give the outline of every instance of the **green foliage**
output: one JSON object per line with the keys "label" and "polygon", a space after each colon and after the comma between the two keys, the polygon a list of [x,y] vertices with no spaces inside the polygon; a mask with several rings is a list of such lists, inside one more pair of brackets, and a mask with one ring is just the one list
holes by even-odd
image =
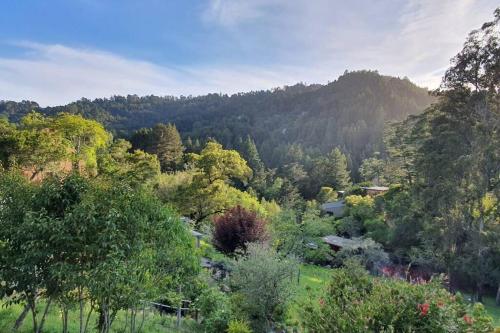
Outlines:
{"label": "green foliage", "polygon": [[364,181],[370,182],[376,185],[387,185],[387,181],[384,177],[386,166],[384,161],[375,157],[364,159],[360,167],[359,172],[361,176]]}
{"label": "green foliage", "polygon": [[241,157],[237,151],[223,149],[222,145],[215,142],[208,142],[206,146],[201,152],[200,154],[190,154],[190,159],[194,165],[201,172],[196,176],[197,180],[206,184],[212,184],[217,181],[221,181],[226,182],[230,180],[235,180],[246,181],[251,176],[252,171],[248,166],[245,160]]}
{"label": "green foliage", "polygon": [[321,187],[317,197],[318,202],[323,203],[334,201],[337,199],[338,195],[336,191],[333,188],[329,187]]}
{"label": "green foliage", "polygon": [[329,186],[341,190],[345,190],[351,183],[350,177],[348,169],[346,156],[341,152],[339,148],[335,148],[328,154],[324,157],[320,157],[315,161],[312,175],[319,184],[323,186]]}
{"label": "green foliage", "polygon": [[214,333],[225,332],[230,324],[231,316],[232,316],[231,305],[228,297],[225,293],[213,288],[204,289],[196,302],[196,307],[200,309],[202,317],[201,323],[207,333]]}
{"label": "green foliage", "polygon": [[162,171],[173,171],[177,170],[182,160],[184,148],[179,132],[177,130],[176,126],[169,123],[170,124],[156,124],[152,129],[141,129],[135,132],[131,139],[134,148],[142,150],[148,153],[157,155]]}
{"label": "green foliage", "polygon": [[20,125],[15,126],[4,121],[0,125],[0,141],[4,143],[0,149],[0,158],[5,167],[17,166],[34,179],[43,172],[59,174],[71,168],[65,167],[64,162],[73,162],[72,169],[95,175],[97,164],[97,152],[108,145],[111,139],[110,134],[104,130],[103,126],[95,121],[85,119],[79,115],[62,114],[52,117],[45,117],[36,113],[30,113],[21,119]]}
{"label": "green foliage", "polygon": [[106,179],[110,179],[117,182],[125,182],[132,185],[136,185],[143,184],[158,177],[160,173],[160,165],[156,156],[151,154],[146,153],[140,150],[135,150],[133,153],[129,152],[132,147],[130,143],[120,138],[112,144],[108,149],[99,151],[98,156],[98,172],[100,176]]}
{"label": "green foliage", "polygon": [[284,317],[287,304],[290,301],[293,294],[293,279],[297,271],[297,264],[292,260],[281,258],[275,251],[260,244],[249,244],[246,256],[235,262],[230,279],[230,283],[234,291],[242,296],[239,303],[237,304],[250,321],[253,329],[257,332],[266,332],[276,323],[280,321]]}
{"label": "green foliage", "polygon": [[110,134],[106,131],[102,125],[96,121],[86,119],[78,115],[73,115],[65,113],[61,113],[53,118],[49,118],[49,129],[51,129],[62,133],[63,137],[71,142],[72,147],[74,150],[73,161],[77,166],[81,160],[84,164],[84,166],[89,172],[96,168],[96,158],[97,150],[106,146],[109,142],[111,138]]}
{"label": "green foliage", "polygon": [[434,332],[487,332],[492,331],[491,318],[487,316],[483,308],[479,305],[469,308],[460,296],[455,297],[442,288],[440,279],[427,284],[412,284],[399,280],[371,278],[360,266],[351,265],[347,268],[334,270],[327,291],[319,299],[311,299],[303,309],[304,325],[308,330],[316,332],[409,332],[417,331]]}
{"label": "green foliage", "polygon": [[376,274],[377,273],[377,268],[388,263],[389,261],[389,256],[383,249],[381,245],[377,243],[370,238],[360,239],[362,238],[355,238],[357,245],[356,247],[344,247],[336,253],[334,262],[338,266],[348,265],[353,260],[355,260],[372,272]]}
{"label": "green foliage", "polygon": [[[172,175],[163,175],[157,189],[161,198],[173,204],[181,213],[194,219],[198,224],[216,214],[222,213],[229,209],[238,205],[255,212],[265,217],[267,213],[264,207],[255,196],[248,192],[242,191],[234,186],[235,181],[246,181],[251,175],[251,169],[247,166],[246,162],[235,150],[224,150],[220,144],[210,141],[200,154],[190,154],[190,159],[192,163],[192,168],[184,172],[178,172]],[[268,205],[274,212],[277,207]]]}
{"label": "green foliage", "polygon": [[[98,308],[102,315],[109,320],[113,313],[122,309],[137,308],[140,299],[153,299],[177,287],[182,280],[197,274],[199,263],[190,234],[175,215],[147,192],[143,190],[133,190],[126,185],[116,184],[96,184],[75,174],[63,179],[45,179],[40,186],[28,183],[14,172],[1,173],[0,182],[0,201],[3,205],[0,217],[0,245],[2,249],[0,259],[1,295],[11,302],[27,303],[32,310],[35,321],[38,298],[43,296],[49,301],[57,301],[65,314],[70,304],[89,302],[91,306],[90,311]],[[86,318],[82,313],[80,323]],[[40,328],[43,321],[44,315],[40,319]],[[105,331],[109,326],[103,325]]]}
{"label": "green foliage", "polygon": [[324,243],[321,237],[337,233],[337,225],[332,217],[321,217],[318,211],[313,207],[309,207],[302,216],[300,222],[295,211],[289,210],[284,210],[272,218],[270,224],[272,245],[276,250],[285,255],[293,255],[311,263],[322,264],[330,264],[333,258],[333,254],[329,246]]}
{"label": "green foliage", "polygon": [[264,169],[264,165],[260,157],[258,150],[254,141],[249,135],[244,142],[243,144],[242,153],[243,156],[248,163],[252,170],[256,171],[254,172],[260,171]]}
{"label": "green foliage", "polygon": [[304,262],[313,264],[318,265],[331,265],[334,259],[334,254],[332,250],[329,245],[325,243],[319,238],[317,238],[315,243],[313,243],[317,246],[313,248],[305,247],[302,255]]}
{"label": "green foliage", "polygon": [[243,321],[237,320],[233,320],[231,321],[230,321],[228,326],[227,333],[252,333],[252,331],[247,323]]}
{"label": "green foliage", "polygon": [[[195,97],[117,96],[93,100],[83,99],[63,106],[42,108],[33,102],[0,102],[0,114],[8,116],[11,121],[17,122],[23,116],[33,110],[49,115],[65,112],[82,115],[103,123],[107,129],[120,136],[130,136],[132,132],[144,127],[153,127],[156,123],[174,123],[185,139],[190,137],[194,148],[190,151],[197,152],[208,138],[214,138],[226,147],[239,147],[239,138],[245,138],[249,135],[254,141],[262,160],[268,167],[276,168],[291,162],[284,162],[282,151],[291,145],[300,143],[305,152],[302,163],[307,168],[307,157],[312,158],[327,154],[335,147],[340,147],[349,158],[354,179],[363,158],[370,156],[376,151],[382,151],[382,134],[385,121],[401,121],[409,115],[420,113],[436,99],[425,89],[419,88],[408,80],[379,75],[376,71],[358,71],[346,73],[327,85],[307,85],[299,84],[278,89],[239,94],[232,96],[216,94]],[[311,199],[319,191],[318,187],[308,195]],[[135,148],[143,149],[134,143]]]}

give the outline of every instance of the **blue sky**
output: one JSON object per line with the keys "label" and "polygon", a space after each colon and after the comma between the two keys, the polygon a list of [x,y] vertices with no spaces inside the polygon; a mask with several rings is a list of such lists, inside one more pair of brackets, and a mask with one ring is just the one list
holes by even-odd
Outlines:
{"label": "blue sky", "polygon": [[81,98],[109,97],[114,94],[198,95],[213,92],[230,93],[271,88],[299,82],[312,83],[325,83],[333,80],[346,70],[377,69],[383,74],[408,77],[421,86],[436,87],[451,57],[459,51],[468,32],[492,18],[497,0],[353,0],[349,1],[321,0],[185,0],[179,1],[157,0],[1,0],[0,5],[0,99],[18,100],[29,99],[44,105],[62,104]]}

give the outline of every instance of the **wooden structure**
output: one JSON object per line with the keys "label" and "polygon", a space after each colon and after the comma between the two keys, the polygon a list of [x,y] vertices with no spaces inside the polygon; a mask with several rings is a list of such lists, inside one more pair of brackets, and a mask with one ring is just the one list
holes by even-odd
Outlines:
{"label": "wooden structure", "polygon": [[373,186],[369,187],[360,187],[367,192],[365,193],[370,196],[374,196],[385,193],[386,192],[389,190],[389,187],[383,186]]}

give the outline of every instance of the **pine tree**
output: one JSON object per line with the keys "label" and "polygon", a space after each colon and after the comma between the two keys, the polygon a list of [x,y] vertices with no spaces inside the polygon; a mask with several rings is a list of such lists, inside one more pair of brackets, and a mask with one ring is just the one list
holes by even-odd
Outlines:
{"label": "pine tree", "polygon": [[326,157],[322,157],[316,160],[311,177],[315,179],[315,183],[319,186],[327,186],[332,187],[336,190],[341,190],[349,187],[351,183],[346,156],[341,152],[339,148],[334,148]]}
{"label": "pine tree", "polygon": [[339,148],[335,148],[330,154],[328,154],[329,167],[328,171],[331,178],[331,183],[335,189],[344,189],[351,185],[351,181],[347,164],[347,159],[345,155],[341,152]]}
{"label": "pine tree", "polygon": [[174,171],[178,166],[182,158],[184,149],[180,135],[175,126],[171,124],[158,124],[153,129],[153,152],[157,154],[161,167],[162,171]]}
{"label": "pine tree", "polygon": [[243,155],[244,157],[247,161],[252,170],[257,171],[264,169],[264,165],[261,159],[255,143],[253,139],[249,136],[247,136],[247,138],[243,143]]}

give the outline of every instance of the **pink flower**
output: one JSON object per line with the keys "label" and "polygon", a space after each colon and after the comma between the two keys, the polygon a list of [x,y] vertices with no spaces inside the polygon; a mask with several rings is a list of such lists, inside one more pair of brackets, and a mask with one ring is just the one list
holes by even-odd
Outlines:
{"label": "pink flower", "polygon": [[468,325],[472,325],[473,323],[473,318],[469,316],[466,313],[463,317],[464,320]]}
{"label": "pink flower", "polygon": [[420,314],[422,317],[427,315],[429,311],[430,305],[427,303],[423,303],[425,304],[418,304],[418,309],[420,310]]}

